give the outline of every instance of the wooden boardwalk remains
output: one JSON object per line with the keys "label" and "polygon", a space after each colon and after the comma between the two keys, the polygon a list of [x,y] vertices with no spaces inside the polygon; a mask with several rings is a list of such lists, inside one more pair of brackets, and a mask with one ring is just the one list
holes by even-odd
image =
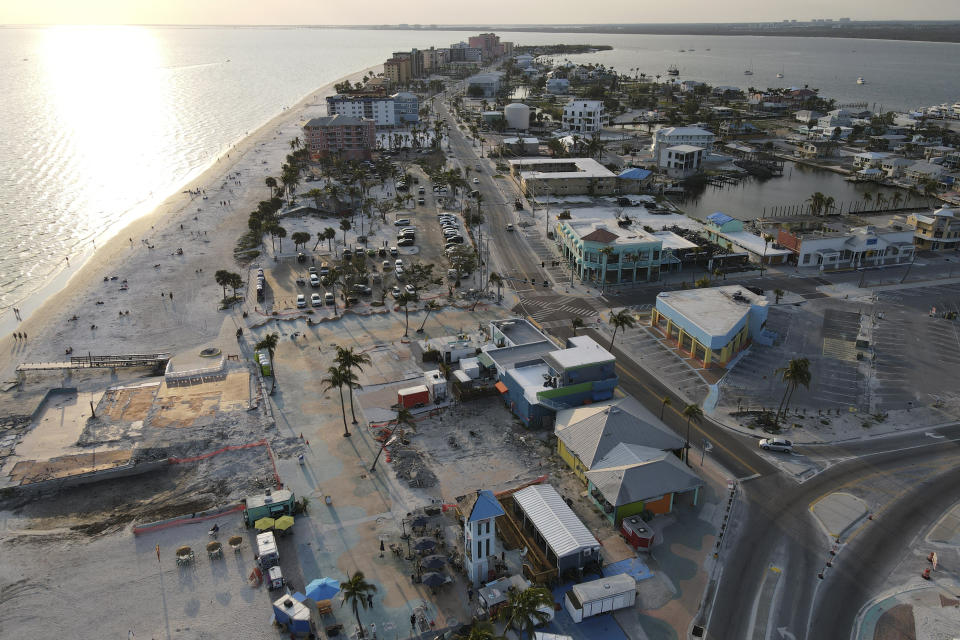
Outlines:
{"label": "wooden boardwalk remains", "polygon": [[23,375],[29,372],[88,369],[97,368],[144,367],[163,367],[169,360],[172,354],[166,353],[153,353],[149,354],[101,355],[72,356],[69,361],[49,362],[22,363],[17,366],[16,371],[18,375]]}

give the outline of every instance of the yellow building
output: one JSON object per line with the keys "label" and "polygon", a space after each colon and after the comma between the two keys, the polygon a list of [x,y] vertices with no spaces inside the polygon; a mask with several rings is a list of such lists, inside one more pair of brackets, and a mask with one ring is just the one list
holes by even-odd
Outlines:
{"label": "yellow building", "polygon": [[410,82],[411,76],[411,60],[408,58],[397,58],[395,57],[387,60],[384,64],[384,77],[394,86],[401,86],[406,85]]}
{"label": "yellow building", "polygon": [[662,332],[666,338],[691,357],[702,362],[705,368],[715,365],[723,367],[740,351],[760,335],[767,318],[767,299],[739,286],[725,286],[684,291],[662,292],[657,296],[656,306],[652,313],[651,325]]}
{"label": "yellow building", "polygon": [[910,214],[907,219],[907,223],[915,228],[914,235],[914,246],[920,250],[943,251],[953,251],[960,247],[960,218],[955,217],[955,211],[945,206],[929,214]]}

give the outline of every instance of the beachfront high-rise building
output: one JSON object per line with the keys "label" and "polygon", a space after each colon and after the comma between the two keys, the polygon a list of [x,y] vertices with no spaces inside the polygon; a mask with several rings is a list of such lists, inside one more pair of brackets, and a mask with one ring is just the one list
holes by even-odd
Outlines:
{"label": "beachfront high-rise building", "polygon": [[354,117],[337,114],[330,116],[313,118],[304,125],[304,135],[311,158],[319,158],[331,155],[338,155],[347,159],[368,159],[375,148],[375,125],[372,119]]}
{"label": "beachfront high-rise building", "polygon": [[449,48],[449,61],[453,63],[458,63],[469,62],[478,63],[482,61],[482,49],[470,46],[467,42],[461,42],[457,43],[452,43]]}
{"label": "beachfront high-rise building", "polygon": [[384,76],[392,86],[404,86],[410,83],[411,76],[410,59],[393,57],[384,62]]}
{"label": "beachfront high-rise building", "polygon": [[419,106],[417,97],[413,94],[406,92],[401,92],[388,96],[368,93],[340,94],[326,97],[327,114],[332,116],[337,114],[354,117],[372,119],[377,128],[381,129],[404,126],[417,123],[419,119]]}
{"label": "beachfront high-rise building", "polygon": [[468,42],[469,48],[480,49],[483,60],[491,60],[499,57],[503,55],[503,48],[500,43],[499,38],[495,33],[483,33],[476,36],[469,37]]}

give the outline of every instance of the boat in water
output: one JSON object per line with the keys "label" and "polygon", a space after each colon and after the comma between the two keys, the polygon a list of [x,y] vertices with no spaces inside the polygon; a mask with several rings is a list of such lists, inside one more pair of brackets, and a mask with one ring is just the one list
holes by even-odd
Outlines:
{"label": "boat in water", "polygon": [[862,85],[867,84],[867,81],[861,76],[857,78],[856,82],[858,85]]}
{"label": "boat in water", "polygon": [[679,74],[679,68],[675,65],[670,65],[667,70],[667,74],[673,76],[678,76]]}
{"label": "boat in water", "polygon": [[753,75],[753,71],[748,69],[744,71],[744,75]]}

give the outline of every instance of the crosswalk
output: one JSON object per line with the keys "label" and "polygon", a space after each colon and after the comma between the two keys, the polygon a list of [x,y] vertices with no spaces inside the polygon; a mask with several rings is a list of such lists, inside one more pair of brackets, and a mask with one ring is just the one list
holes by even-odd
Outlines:
{"label": "crosswalk", "polygon": [[557,321],[579,317],[584,319],[593,318],[600,312],[587,300],[573,296],[554,296],[542,297],[522,296],[519,303],[515,308],[516,311],[529,316],[538,322],[549,321]]}

